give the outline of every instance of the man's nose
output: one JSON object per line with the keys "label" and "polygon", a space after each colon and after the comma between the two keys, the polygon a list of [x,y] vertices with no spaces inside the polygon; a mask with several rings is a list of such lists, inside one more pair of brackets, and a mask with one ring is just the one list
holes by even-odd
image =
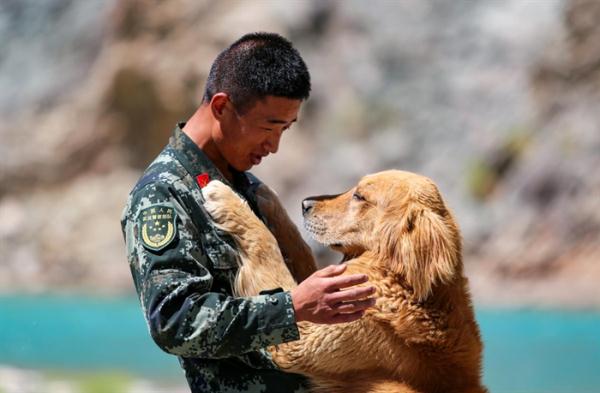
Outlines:
{"label": "man's nose", "polygon": [[272,154],[277,153],[278,150],[281,137],[281,133],[279,132],[274,132],[273,136],[270,136],[265,142],[265,147],[268,152]]}
{"label": "man's nose", "polygon": [[302,210],[303,214],[307,214],[313,207],[316,201],[312,199],[308,198],[302,201]]}

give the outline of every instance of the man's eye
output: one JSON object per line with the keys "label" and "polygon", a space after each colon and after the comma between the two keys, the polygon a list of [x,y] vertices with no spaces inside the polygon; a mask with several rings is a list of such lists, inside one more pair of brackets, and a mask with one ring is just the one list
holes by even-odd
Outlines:
{"label": "man's eye", "polygon": [[262,127],[261,128],[262,130],[269,131],[273,131],[273,130],[272,128]]}
{"label": "man's eye", "polygon": [[352,198],[355,200],[360,201],[364,201],[366,200],[363,196],[356,192],[354,194],[353,192]]}

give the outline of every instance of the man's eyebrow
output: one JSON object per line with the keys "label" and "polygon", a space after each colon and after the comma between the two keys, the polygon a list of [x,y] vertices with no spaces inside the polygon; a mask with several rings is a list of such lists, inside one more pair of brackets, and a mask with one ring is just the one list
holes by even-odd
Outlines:
{"label": "man's eyebrow", "polygon": [[274,119],[267,119],[267,122],[273,124],[284,124],[293,123],[297,121],[297,118],[294,118],[292,121],[288,122],[284,120]]}

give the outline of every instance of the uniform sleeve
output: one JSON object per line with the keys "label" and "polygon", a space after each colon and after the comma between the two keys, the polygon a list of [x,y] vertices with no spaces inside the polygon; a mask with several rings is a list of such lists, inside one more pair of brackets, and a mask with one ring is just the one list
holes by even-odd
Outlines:
{"label": "uniform sleeve", "polygon": [[[199,233],[173,186],[157,183],[147,185],[132,196],[122,223],[132,274],[150,332],[155,342],[166,352],[185,357],[219,358],[235,356],[272,345],[299,339],[290,292],[277,291],[252,297],[238,298],[211,291],[213,283],[209,261],[203,248]],[[173,226],[173,232],[169,230],[169,221]]]}

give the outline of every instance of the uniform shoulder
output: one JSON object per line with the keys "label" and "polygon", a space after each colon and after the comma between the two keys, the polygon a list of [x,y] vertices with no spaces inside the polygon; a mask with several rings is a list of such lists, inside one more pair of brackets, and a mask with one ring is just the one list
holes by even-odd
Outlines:
{"label": "uniform shoulder", "polygon": [[163,152],[151,163],[138,180],[131,192],[131,194],[135,194],[151,184],[160,183],[167,185],[172,185],[183,178],[187,173],[176,158],[167,153]]}
{"label": "uniform shoulder", "polygon": [[171,199],[177,186],[187,173],[173,157],[162,153],[149,166],[140,177],[129,194],[127,204],[123,213],[123,218],[130,218],[134,217],[138,214],[141,207],[156,204],[163,203]]}

